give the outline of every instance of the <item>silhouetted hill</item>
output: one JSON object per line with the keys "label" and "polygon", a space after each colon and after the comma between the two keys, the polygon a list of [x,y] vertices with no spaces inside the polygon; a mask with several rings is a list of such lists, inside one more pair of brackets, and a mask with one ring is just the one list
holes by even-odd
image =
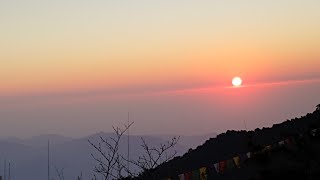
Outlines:
{"label": "silhouetted hill", "polygon": [[[254,178],[263,179],[263,177],[268,177],[273,178],[286,176],[292,178],[306,176],[305,171],[312,171],[320,170],[320,138],[314,137],[311,141],[309,135],[311,130],[320,127],[320,112],[318,108],[316,111],[300,118],[288,120],[280,124],[276,124],[269,128],[257,129],[253,131],[228,131],[208,140],[202,145],[180,157],[177,157],[157,168],[154,173],[158,177],[155,179],[161,179],[167,177],[171,177],[171,179],[178,179],[178,175],[184,173],[193,171],[203,167],[214,170],[213,164],[221,161],[231,159],[242,154],[249,152],[261,152],[265,146],[276,144],[289,137],[296,138],[300,138],[299,141],[309,142],[294,150],[285,147],[272,149],[275,150],[265,158],[265,154],[259,154],[254,158],[247,160],[245,166],[241,168],[235,168],[235,170],[221,174],[213,171],[214,179],[245,179]],[[312,158],[314,162],[308,161]],[[309,154],[313,154],[311,158]]]}

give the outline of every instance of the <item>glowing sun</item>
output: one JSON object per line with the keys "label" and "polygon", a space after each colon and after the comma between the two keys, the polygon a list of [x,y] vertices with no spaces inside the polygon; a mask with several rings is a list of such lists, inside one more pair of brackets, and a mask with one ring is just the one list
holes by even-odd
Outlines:
{"label": "glowing sun", "polygon": [[240,87],[242,84],[242,79],[239,77],[234,77],[232,80],[232,85],[235,87]]}

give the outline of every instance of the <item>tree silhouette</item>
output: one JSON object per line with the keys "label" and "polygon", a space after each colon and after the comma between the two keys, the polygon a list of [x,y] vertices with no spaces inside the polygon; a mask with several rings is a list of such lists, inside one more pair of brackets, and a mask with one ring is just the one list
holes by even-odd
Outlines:
{"label": "tree silhouette", "polygon": [[93,158],[98,164],[98,165],[94,167],[94,171],[98,174],[102,176],[104,180],[114,179],[118,179],[121,178],[122,171],[124,170],[125,166],[122,160],[122,157],[119,152],[120,141],[122,137],[127,131],[133,123],[133,121],[131,124],[127,125],[122,129],[118,127],[113,127],[113,129],[115,133],[115,137],[103,138],[105,137],[100,136],[100,142],[97,144],[89,140],[88,141],[92,147],[96,148],[95,149],[98,153],[98,155],[92,154],[91,155]]}
{"label": "tree silhouette", "polygon": [[56,167],[55,168],[56,172],[58,176],[59,180],[64,180],[65,179],[64,176],[64,168],[61,169],[61,170]]}
{"label": "tree silhouette", "polygon": [[[126,133],[133,123],[127,125],[123,128],[113,127],[114,133],[115,131],[115,136],[106,138],[100,136],[100,143],[95,143],[89,140],[88,141],[93,148],[95,149],[97,154],[91,154],[92,158],[99,164],[94,167],[94,172],[98,174],[92,179],[97,180],[97,175],[102,176],[104,180],[117,179],[131,179],[136,177],[143,180],[144,179],[149,180],[150,178],[155,176],[155,168],[169,161],[175,157],[178,151],[174,151],[174,153],[168,153],[177,144],[180,137],[174,137],[169,141],[156,147],[149,146],[145,139],[141,138],[142,142],[141,146],[145,152],[139,156],[137,160],[128,159],[119,152],[120,148],[120,142],[124,134]],[[137,174],[129,170],[126,164],[128,163],[132,164],[136,166],[141,170],[140,174]],[[124,176],[125,173],[127,177]],[[80,179],[80,177],[77,178]]]}
{"label": "tree silhouette", "polygon": [[132,175],[137,177],[140,179],[144,179],[146,180],[153,179],[158,175],[155,170],[156,168],[165,163],[171,160],[176,156],[177,152],[177,151],[172,152],[174,153],[169,153],[167,152],[175,146],[176,146],[178,142],[180,137],[174,137],[170,140],[163,144],[161,144],[157,147],[153,147],[149,146],[145,139],[141,138],[142,142],[141,147],[143,148],[144,152],[144,153],[139,156],[137,160],[129,160],[124,157],[122,159],[138,167],[143,172],[139,174],[141,175]]}

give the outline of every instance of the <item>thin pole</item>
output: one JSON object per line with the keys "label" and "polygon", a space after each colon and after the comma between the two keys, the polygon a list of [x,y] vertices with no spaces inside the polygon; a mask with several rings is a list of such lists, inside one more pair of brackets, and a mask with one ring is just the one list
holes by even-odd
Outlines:
{"label": "thin pole", "polygon": [[47,166],[48,170],[47,168],[48,172],[48,180],[50,180],[50,142],[48,139],[48,158],[47,156],[48,163],[47,161],[48,165],[47,163],[48,168]]}
{"label": "thin pole", "polygon": [[246,132],[247,130],[247,126],[245,118],[244,120],[244,124]]}
{"label": "thin pole", "polygon": [[129,151],[130,153],[130,139],[129,134],[130,136],[129,132],[130,120],[130,114],[128,111],[128,127],[127,134],[128,132],[127,138],[128,138],[127,153],[127,161],[128,159],[127,163],[128,175],[129,176],[130,169],[129,164],[130,156]]}
{"label": "thin pole", "polygon": [[6,180],[6,165],[7,163],[5,158],[4,163],[4,180]]}
{"label": "thin pole", "polygon": [[9,161],[9,168],[8,172],[9,170],[8,175],[8,180],[11,180],[11,163]]}

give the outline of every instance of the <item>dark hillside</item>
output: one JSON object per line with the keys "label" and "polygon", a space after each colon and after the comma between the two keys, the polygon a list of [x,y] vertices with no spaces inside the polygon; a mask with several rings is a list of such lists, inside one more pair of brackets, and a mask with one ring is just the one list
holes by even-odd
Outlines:
{"label": "dark hillside", "polygon": [[[284,177],[292,179],[301,179],[310,178],[314,176],[318,177],[320,168],[320,140],[318,133],[311,136],[310,134],[312,130],[320,127],[320,111],[318,107],[317,110],[302,117],[286,121],[280,124],[275,125],[271,128],[256,129],[255,131],[228,131],[208,140],[202,145],[193,150],[162,165],[155,170],[156,175],[155,179],[162,179],[168,177],[172,179],[179,179],[178,175],[197,170],[202,167],[207,167],[207,177],[210,179],[267,179],[280,177]],[[234,163],[234,168],[228,169],[222,172],[216,172],[213,164],[226,160],[232,159],[248,152],[252,152],[253,157],[243,161],[240,168],[236,168]],[[286,140],[286,146],[279,146],[279,141]],[[269,149],[265,150],[268,145]]]}

